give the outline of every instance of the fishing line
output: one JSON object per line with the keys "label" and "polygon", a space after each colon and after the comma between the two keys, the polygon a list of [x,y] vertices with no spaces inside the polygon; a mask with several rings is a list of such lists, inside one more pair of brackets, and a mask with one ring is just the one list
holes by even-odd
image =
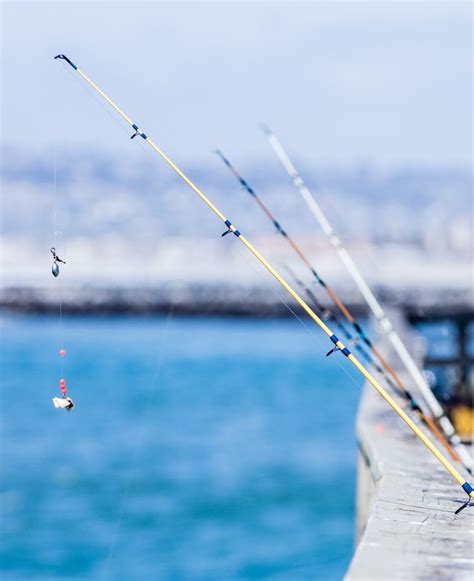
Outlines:
{"label": "fishing line", "polygon": [[[80,91],[87,95],[93,102],[97,103],[100,107],[120,130],[128,135],[129,131],[126,126],[126,124],[122,122],[122,120],[113,115],[109,109],[105,106],[102,100],[96,93],[93,89],[81,82],[77,77],[65,63],[61,63],[62,67],[67,71],[67,76],[72,80],[74,85],[80,87]],[[151,154],[148,151],[147,154]]]}
{"label": "fishing line", "polygon": [[59,236],[59,242],[62,246],[63,236],[62,229],[58,229],[58,207],[57,184],[57,157],[56,144],[53,148],[54,166],[53,193],[53,207],[54,245],[50,250],[53,256],[52,275],[57,279],[58,307],[58,316],[59,320],[58,333],[60,344],[57,348],[58,354],[60,358],[60,371],[61,371],[59,383],[60,390],[62,394],[62,398],[56,397],[51,398],[56,409],[65,409],[70,412],[74,406],[72,399],[68,396],[68,392],[65,379],[65,368],[64,359],[66,355],[66,351],[64,347],[63,312],[63,293],[60,274],[59,263],[65,263],[65,261],[58,256],[56,249],[58,245],[58,234]]}
{"label": "fishing line", "polygon": [[474,489],[435,445],[378,382],[345,345],[317,315],[292,287],[288,283],[270,264],[241,232],[154,142],[151,138],[146,135],[95,83],[64,54],[59,54],[54,58],[65,60],[77,73],[87,83],[101,95],[104,99],[130,126],[134,130],[133,137],[142,138],[194,192],[206,205],[226,226],[226,230],[221,236],[232,234],[238,239],[287,291],[325,334],[342,355],[348,359],[351,363],[385,400],[393,410],[415,434],[451,476],[462,488],[467,495],[474,498]]}
{"label": "fishing line", "polygon": [[[137,436],[135,437],[127,474],[118,505],[118,515],[115,523],[111,541],[108,549],[108,553],[103,566],[103,571],[100,577],[105,579],[109,578],[108,573],[115,552],[119,544],[120,532],[124,516],[126,512],[126,501],[130,497],[133,478],[137,470],[138,455],[139,451],[143,449],[143,443],[147,427],[146,419],[156,408],[156,399],[159,393],[158,386],[158,377],[163,378],[163,372],[164,350],[162,346],[168,335],[170,326],[174,316],[174,311],[175,305],[172,298],[166,313],[163,327],[157,345],[154,360],[155,361],[150,386],[151,386],[147,399],[146,397],[145,411],[142,413],[140,425]],[[166,383],[162,379],[162,384]]]}
{"label": "fishing line", "polygon": [[[81,91],[88,95],[91,100],[99,105],[100,107],[120,130],[121,132],[130,137],[130,133],[126,123],[122,122],[120,118],[115,115],[104,105],[103,101],[97,94],[95,90],[81,82],[66,63],[61,62],[61,66],[67,71],[67,75],[73,80],[75,85],[79,86]],[[144,147],[144,145],[141,141],[137,141],[138,146],[145,154],[153,166],[155,165],[155,160],[148,148]]]}
{"label": "fishing line", "polygon": [[[59,337],[60,343],[58,351],[60,355],[61,367],[61,378],[64,378],[64,356],[61,354],[64,348],[64,340],[63,317],[62,309],[63,305],[62,286],[61,277],[58,278],[59,312]],[[57,197],[57,151],[56,144],[54,144],[54,243],[57,248],[58,239],[58,227],[57,206],[58,202]],[[62,237],[62,230],[61,232],[61,239]]]}
{"label": "fishing line", "polygon": [[[118,509],[118,515],[108,552],[101,577],[107,578],[107,574],[116,549],[119,543],[120,531],[126,510],[126,501],[130,496],[133,477],[136,472],[139,452],[141,450],[146,431],[146,422],[142,421],[137,435],[134,439],[134,443],[127,477],[120,498]],[[163,351],[159,346],[166,340],[174,313],[175,306],[172,298],[165,316],[164,325],[158,342],[157,349],[154,359],[155,363],[150,384],[150,389],[146,401],[144,413],[142,415],[143,419],[155,409],[155,403],[159,392],[158,387],[158,377],[163,375],[161,371],[164,359]],[[92,89],[82,83],[77,79],[66,65],[62,65],[68,70],[68,74],[94,102],[98,103],[108,116],[120,130],[128,136],[129,132],[123,124],[106,108],[101,100]],[[154,164],[155,161],[150,152],[138,141],[139,147]]]}
{"label": "fishing line", "polygon": [[[242,187],[255,201],[273,225],[280,236],[285,239],[311,273],[320,286],[324,289],[348,321],[356,330],[358,335],[374,354],[383,366],[384,370],[378,364],[351,334],[333,312],[320,303],[311,289],[293,275],[291,276],[310,298],[312,303],[316,307],[317,313],[323,320],[328,320],[338,327],[349,342],[376,371],[382,376],[393,391],[404,396],[409,404],[409,409],[419,416],[434,435],[443,445],[454,460],[458,461],[459,457],[452,449],[449,443],[431,419],[424,414],[421,408],[411,394],[402,383],[398,376],[365,333],[360,325],[334,291],[322,278],[299,246],[283,227],[260,197],[220,150],[215,150],[217,154]],[[336,345],[327,354],[328,356],[339,349]],[[387,374],[384,369],[396,380],[396,385]]]}
{"label": "fishing line", "polygon": [[[172,297],[165,316],[164,325],[159,338],[154,359],[154,367],[150,384],[150,388],[138,432],[134,440],[129,467],[118,505],[118,513],[107,555],[100,578],[108,579],[108,572],[116,549],[119,543],[120,531],[126,511],[127,500],[130,496],[133,478],[137,470],[138,455],[142,447],[147,427],[145,419],[155,408],[156,399],[158,395],[158,376],[163,377],[162,368],[164,359],[163,350],[159,347],[166,339],[174,312],[175,306]],[[87,96],[101,107],[121,132],[129,136],[129,132],[124,124],[119,121],[110,111],[92,89],[80,82],[67,66],[63,64],[63,67],[67,69],[68,74]],[[155,161],[151,154],[142,144],[138,142],[140,148],[154,165]]]}

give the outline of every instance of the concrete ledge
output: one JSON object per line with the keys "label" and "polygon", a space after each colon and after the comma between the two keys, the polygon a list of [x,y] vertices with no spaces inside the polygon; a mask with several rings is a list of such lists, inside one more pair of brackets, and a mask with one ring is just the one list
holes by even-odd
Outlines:
{"label": "concrete ledge", "polygon": [[[393,579],[450,579],[461,580],[474,578],[474,507],[468,508],[458,515],[453,513],[467,498],[460,487],[387,405],[371,386],[367,385],[362,396],[357,422],[357,433],[360,453],[358,471],[357,514],[357,548],[345,580],[379,581]],[[420,347],[413,336],[408,336],[412,346],[420,355]]]}

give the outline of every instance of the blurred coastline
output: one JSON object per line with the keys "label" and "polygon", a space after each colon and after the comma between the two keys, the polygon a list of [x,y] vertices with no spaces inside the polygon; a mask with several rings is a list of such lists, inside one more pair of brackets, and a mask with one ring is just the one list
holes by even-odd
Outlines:
{"label": "blurred coastline", "polygon": [[[4,149],[2,172],[3,176],[1,283],[0,304],[7,309],[50,312],[58,296],[58,281],[52,278],[50,247],[55,246],[67,264],[62,266],[60,278],[65,309],[74,312],[127,312],[162,312],[172,300],[185,312],[271,314],[280,314],[280,298],[273,282],[231,237],[221,238],[222,228],[193,195],[158,165],[132,157],[124,161],[98,151],[79,154],[63,152],[55,164],[50,154],[27,155]],[[367,167],[314,170],[303,164],[302,172],[362,271],[382,299],[398,306],[428,307],[440,301],[462,308],[472,302],[472,215],[465,210],[471,205],[472,172],[462,168],[394,170],[380,173]],[[254,162],[240,165],[240,171],[264,199],[285,228],[301,245],[317,270],[356,310],[364,307],[330,245],[279,168],[265,161]],[[205,166],[190,167],[189,174],[278,269],[290,266],[307,284],[313,283],[288,245],[279,238],[253,201],[212,157]]]}

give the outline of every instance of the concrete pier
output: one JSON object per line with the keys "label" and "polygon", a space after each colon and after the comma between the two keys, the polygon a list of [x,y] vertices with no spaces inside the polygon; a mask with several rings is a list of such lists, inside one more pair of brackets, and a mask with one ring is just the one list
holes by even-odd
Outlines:
{"label": "concrete pier", "polygon": [[[422,580],[435,579],[470,580],[474,579],[474,506],[467,508],[457,516],[453,513],[467,498],[466,494],[425,447],[393,412],[371,386],[367,385],[364,390],[357,419],[357,435],[359,447],[357,505],[357,547],[345,579],[349,581],[376,581],[397,579]],[[424,346],[419,336],[403,328],[403,335],[419,362],[423,356]],[[411,384],[402,369],[397,369],[406,384]],[[396,323],[397,329],[404,325],[398,316]]]}

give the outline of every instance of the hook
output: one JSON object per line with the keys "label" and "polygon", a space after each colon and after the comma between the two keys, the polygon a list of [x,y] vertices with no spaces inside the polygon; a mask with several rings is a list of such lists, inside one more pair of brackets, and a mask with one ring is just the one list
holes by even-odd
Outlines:
{"label": "hook", "polygon": [[66,264],[66,262],[59,257],[56,253],[56,251],[55,247],[52,247],[51,250],[50,250],[53,256],[53,260],[61,263]]}

